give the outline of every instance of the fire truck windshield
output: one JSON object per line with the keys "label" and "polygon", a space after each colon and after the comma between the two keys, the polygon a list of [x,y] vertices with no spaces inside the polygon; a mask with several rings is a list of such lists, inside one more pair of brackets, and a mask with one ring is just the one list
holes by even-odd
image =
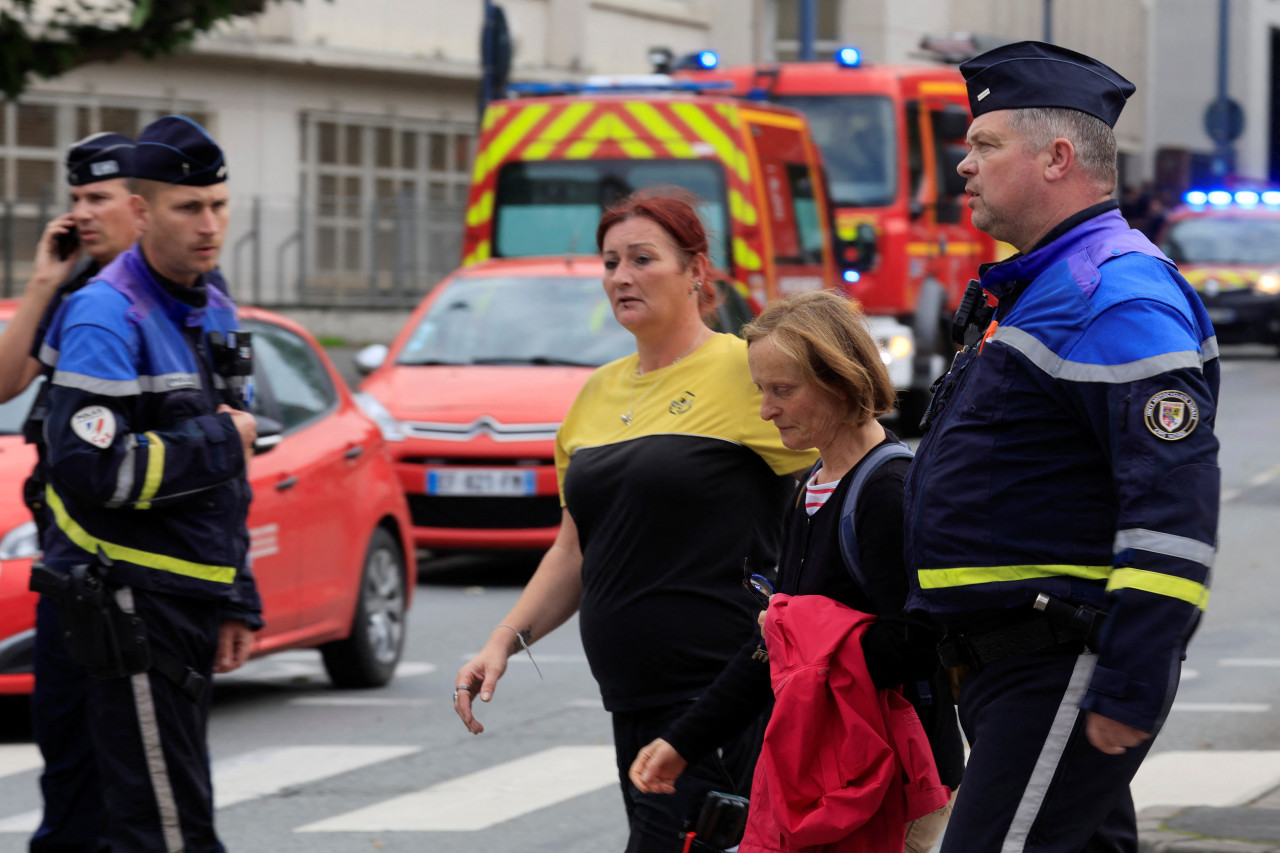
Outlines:
{"label": "fire truck windshield", "polygon": [[837,207],[871,207],[888,205],[894,200],[898,182],[897,146],[893,102],[889,97],[865,95],[808,95],[804,96],[774,96],[773,101],[800,110],[806,115],[814,138],[820,148],[826,165],[833,200]]}
{"label": "fire truck windshield", "polygon": [[498,177],[496,189],[493,255],[501,257],[513,257],[596,253],[595,231],[604,207],[638,189],[662,186],[677,186],[693,193],[704,202],[698,208],[710,240],[710,260],[717,269],[729,270],[726,242],[730,232],[726,212],[725,176],[721,164],[711,160],[647,160],[522,161],[505,164]]}
{"label": "fire truck windshield", "polygon": [[1253,266],[1280,265],[1280,216],[1264,217],[1222,215],[1188,218],[1171,223],[1163,238],[1161,248],[1176,263],[1207,264],[1211,263]]}

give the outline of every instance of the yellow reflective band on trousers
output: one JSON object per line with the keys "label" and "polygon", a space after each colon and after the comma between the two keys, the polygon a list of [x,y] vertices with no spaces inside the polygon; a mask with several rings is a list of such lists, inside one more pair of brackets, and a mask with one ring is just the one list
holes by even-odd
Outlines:
{"label": "yellow reflective band on trousers", "polygon": [[148,440],[148,458],[145,477],[138,501],[135,505],[135,509],[144,510],[151,508],[150,500],[155,496],[163,479],[165,452],[164,444],[154,432],[143,433]]}
{"label": "yellow reflective band on trousers", "polygon": [[1091,580],[1105,580],[1112,572],[1112,566],[1052,565],[1016,565],[1012,566],[977,567],[964,567],[918,570],[918,582],[921,589],[942,589],[996,582],[1005,582],[1058,577],[1073,577]]}
{"label": "yellow reflective band on trousers", "polygon": [[55,524],[74,544],[91,554],[96,554],[99,547],[111,560],[120,560],[142,567],[218,583],[231,584],[236,576],[236,567],[204,564],[141,550],[99,539],[86,531],[70,516],[60,498],[51,485],[46,485],[46,499],[49,510],[53,513]]}
{"label": "yellow reflective band on trousers", "polygon": [[1107,586],[1107,592],[1123,589],[1136,589],[1185,601],[1203,610],[1207,607],[1209,591],[1203,584],[1183,578],[1150,571],[1132,568],[1117,568],[1112,573]]}

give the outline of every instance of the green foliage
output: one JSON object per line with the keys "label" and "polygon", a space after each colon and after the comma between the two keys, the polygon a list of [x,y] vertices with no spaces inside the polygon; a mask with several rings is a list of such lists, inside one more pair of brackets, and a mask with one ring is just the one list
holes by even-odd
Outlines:
{"label": "green foliage", "polygon": [[37,0],[7,0],[0,8],[0,93],[16,99],[25,89],[32,74],[51,79],[85,63],[111,61],[133,53],[150,59],[174,52],[190,44],[197,35],[208,30],[221,20],[261,13],[269,3],[283,0],[106,0],[64,0],[36,15]]}

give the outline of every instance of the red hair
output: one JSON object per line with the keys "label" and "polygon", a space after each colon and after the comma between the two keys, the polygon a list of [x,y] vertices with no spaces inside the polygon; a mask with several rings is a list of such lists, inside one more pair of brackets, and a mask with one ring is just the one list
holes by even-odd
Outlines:
{"label": "red hair", "polygon": [[686,267],[695,254],[708,254],[708,237],[696,210],[699,199],[691,192],[674,187],[659,187],[635,192],[607,208],[600,219],[596,234],[598,250],[602,250],[605,234],[615,225],[630,218],[642,217],[653,221],[667,233],[679,255],[682,267]]}

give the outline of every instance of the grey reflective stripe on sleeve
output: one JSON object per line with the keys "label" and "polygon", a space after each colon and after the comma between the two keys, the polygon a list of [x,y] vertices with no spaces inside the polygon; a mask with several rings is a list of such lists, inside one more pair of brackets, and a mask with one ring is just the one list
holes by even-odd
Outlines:
{"label": "grey reflective stripe on sleeve", "polygon": [[1217,336],[1215,334],[1201,343],[1201,348],[1205,362],[1217,358],[1221,355],[1220,354]]}
{"label": "grey reflective stripe on sleeve", "polygon": [[117,508],[130,498],[135,478],[135,464],[137,440],[136,435],[130,433],[125,440],[125,457],[121,460],[118,472],[116,489],[106,506],[110,508]]}
{"label": "grey reflective stripe on sleeve", "polygon": [[1118,530],[1114,543],[1115,553],[1128,549],[1135,549],[1191,561],[1212,568],[1216,550],[1214,546],[1190,538],[1139,528]]}
{"label": "grey reflective stripe on sleeve", "polygon": [[[157,716],[148,672],[131,675],[130,680],[148,774],[155,794],[158,814],[165,843],[165,853],[182,853],[184,846],[176,801],[166,766]],[[131,587],[122,587],[115,593],[118,604],[126,614],[135,613]]]}
{"label": "grey reflective stripe on sleeve", "polygon": [[1123,364],[1102,365],[1068,361],[1055,354],[1046,345],[1030,334],[1017,327],[998,327],[992,339],[1003,343],[1023,354],[1034,364],[1052,377],[1072,381],[1110,383],[1117,384],[1137,381],[1180,369],[1201,369],[1206,358],[1198,351],[1187,351],[1167,353]]}
{"label": "grey reflective stripe on sleeve", "polygon": [[60,355],[59,350],[55,349],[46,342],[42,342],[39,352],[38,359],[42,364],[52,367],[57,365]]}
{"label": "grey reflective stripe on sleeve", "polygon": [[1097,659],[1091,652],[1079,656],[1061,702],[1006,835],[1000,853],[1021,853],[1025,850],[1030,831],[1047,795],[1067,746],[1078,716],[1081,712],[1079,706],[1088,688]]}
{"label": "grey reflective stripe on sleeve", "polygon": [[141,393],[140,383],[135,379],[125,380],[108,380],[81,374],[58,370],[54,372],[52,379],[54,385],[73,388],[100,395],[116,397],[135,396]]}
{"label": "grey reflective stripe on sleeve", "polygon": [[182,388],[201,388],[200,374],[196,373],[175,372],[167,374],[152,376],[139,376],[138,381],[140,389],[145,392],[164,392]]}

